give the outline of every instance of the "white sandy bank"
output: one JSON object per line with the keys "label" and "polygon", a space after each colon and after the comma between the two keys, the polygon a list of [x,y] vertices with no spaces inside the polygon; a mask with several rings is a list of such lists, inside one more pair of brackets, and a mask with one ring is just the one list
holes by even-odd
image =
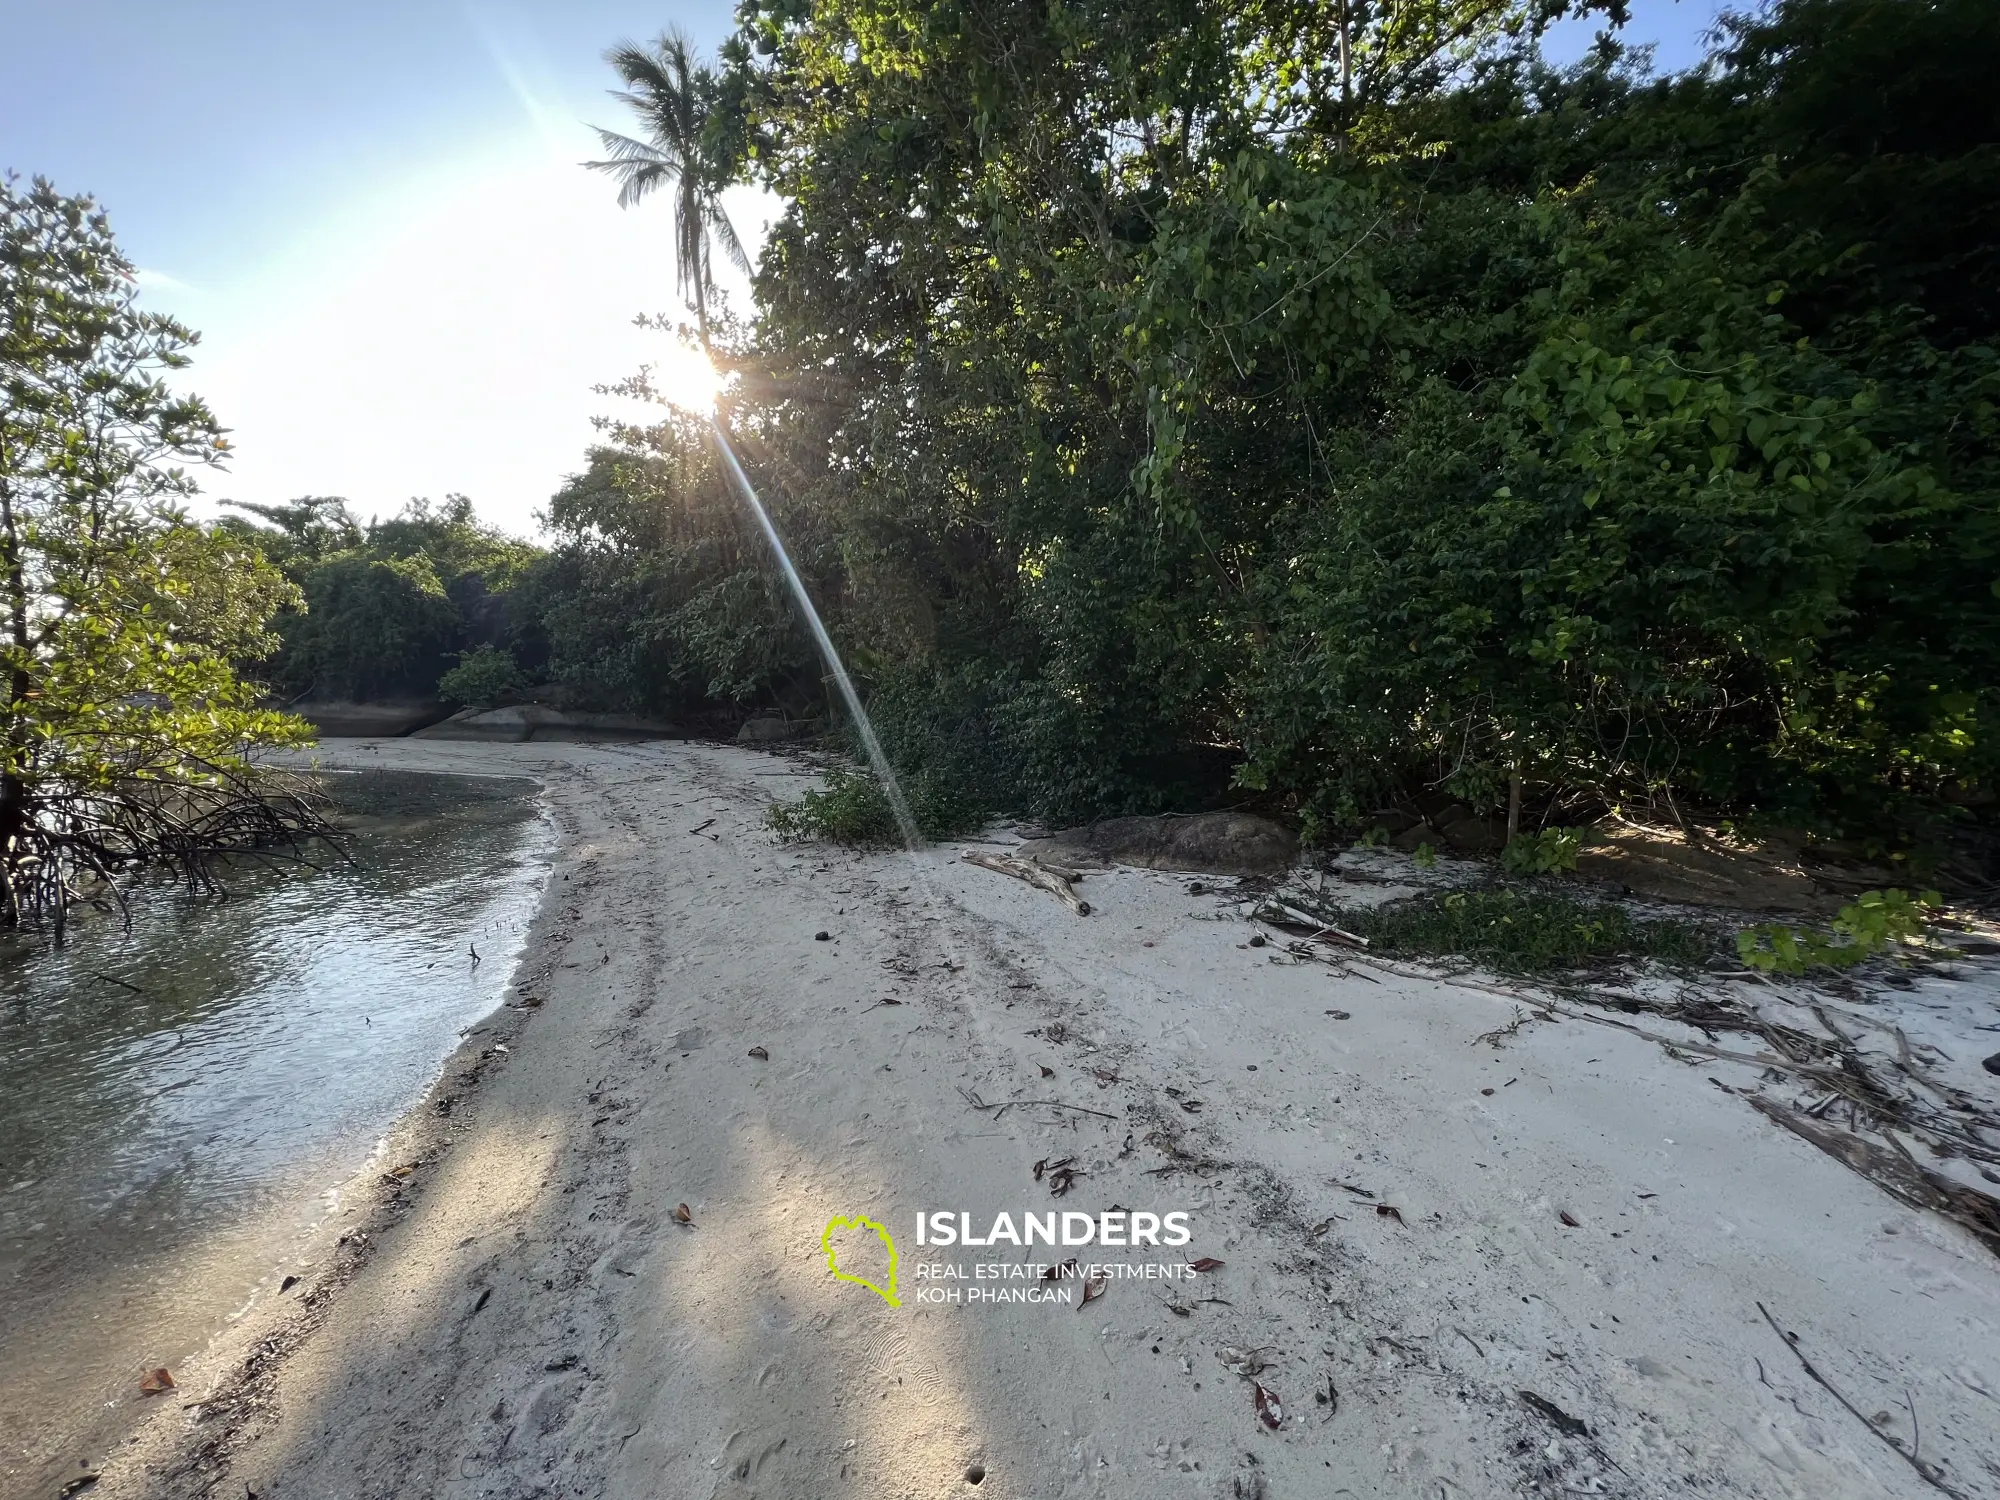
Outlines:
{"label": "white sandy bank", "polygon": [[[1765,1306],[1833,1386],[1907,1442],[1966,1496],[2000,1491],[2000,1262],[1954,1226],[1902,1206],[1716,1087],[1746,1074],[1592,1024],[1532,1024],[1496,1045],[1477,1040],[1511,1019],[1505,998],[1431,980],[1348,978],[1245,943],[1247,924],[1179,877],[1126,871],[1088,879],[1092,917],[939,849],[917,858],[778,847],[761,826],[765,804],[808,780],[784,759],[710,746],[470,745],[336,742],[329,763],[539,775],[564,849],[507,1009],[467,1045],[390,1156],[415,1170],[388,1178],[324,1273],[180,1378],[189,1407],[162,1411],[98,1495],[785,1497],[1477,1497],[1529,1494],[1916,1497],[1938,1492],[1814,1382],[1758,1309]],[[977,1267],[1052,1259],[1047,1248],[918,1246],[919,1212],[963,1211],[982,1232],[997,1213],[1188,1212],[1187,1248],[1063,1249],[1087,1264],[1224,1264],[1193,1279],[1111,1278],[1093,1301],[921,1301],[918,1291],[1081,1286],[978,1276]],[[867,1216],[895,1236],[901,1307],[830,1273],[821,1240],[831,1218]],[[841,1267],[885,1280],[874,1236],[840,1231]]]}

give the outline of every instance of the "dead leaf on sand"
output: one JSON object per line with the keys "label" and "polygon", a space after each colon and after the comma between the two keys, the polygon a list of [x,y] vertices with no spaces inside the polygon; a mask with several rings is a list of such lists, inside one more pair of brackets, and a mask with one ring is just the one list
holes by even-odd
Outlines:
{"label": "dead leaf on sand", "polygon": [[1073,1155],[1052,1161],[1046,1157],[1035,1162],[1032,1169],[1034,1178],[1038,1182],[1043,1180],[1046,1171],[1057,1170],[1072,1166],[1076,1159]]}
{"label": "dead leaf on sand", "polygon": [[1191,1269],[1197,1273],[1206,1273],[1220,1268],[1227,1263],[1217,1258],[1205,1256],[1190,1262]]}
{"label": "dead leaf on sand", "polygon": [[1082,1175],[1075,1167],[1065,1165],[1050,1168],[1048,1179],[1052,1195],[1056,1197],[1064,1196],[1070,1191],[1075,1176]]}
{"label": "dead leaf on sand", "polygon": [[1546,1398],[1532,1391],[1523,1389],[1517,1392],[1522,1403],[1557,1427],[1564,1434],[1575,1437],[1588,1436],[1588,1427],[1583,1421],[1567,1413]]}
{"label": "dead leaf on sand", "polygon": [[1259,1383],[1252,1380],[1254,1406],[1259,1419],[1268,1429],[1279,1430],[1283,1420],[1283,1410],[1278,1397]]}
{"label": "dead leaf on sand", "polygon": [[696,1227],[691,1215],[691,1211],[688,1204],[682,1202],[676,1206],[671,1215],[674,1221],[686,1227]]}
{"label": "dead leaf on sand", "polygon": [[1093,1074],[1100,1088],[1109,1088],[1119,1082],[1119,1076],[1116,1070],[1095,1069]]}
{"label": "dead leaf on sand", "polygon": [[1045,1078],[1051,1078],[1055,1076],[1055,1070],[1045,1065],[1041,1065],[1040,1070],[1041,1076]]}
{"label": "dead leaf on sand", "polygon": [[158,1367],[146,1372],[140,1383],[141,1396],[151,1396],[158,1395],[176,1388],[176,1384],[169,1371],[164,1367]]}
{"label": "dead leaf on sand", "polygon": [[1399,1224],[1406,1224],[1397,1207],[1384,1203],[1377,1203],[1376,1208],[1377,1216],[1393,1218]]}
{"label": "dead leaf on sand", "polygon": [[1091,1276],[1085,1283],[1079,1307],[1079,1312],[1091,1302],[1105,1295],[1107,1279],[1102,1273]]}
{"label": "dead leaf on sand", "polygon": [[1566,1210],[1559,1210],[1558,1216],[1561,1223],[1567,1227],[1574,1228],[1580,1227],[1580,1222]]}
{"label": "dead leaf on sand", "polygon": [[1041,1273],[1041,1279],[1051,1281],[1068,1278],[1077,1275],[1078,1261],[1073,1257],[1065,1260],[1059,1264],[1047,1266]]}
{"label": "dead leaf on sand", "polygon": [[747,1055],[751,1058],[764,1061],[769,1061],[769,1053],[763,1046],[759,1045],[749,1049]]}

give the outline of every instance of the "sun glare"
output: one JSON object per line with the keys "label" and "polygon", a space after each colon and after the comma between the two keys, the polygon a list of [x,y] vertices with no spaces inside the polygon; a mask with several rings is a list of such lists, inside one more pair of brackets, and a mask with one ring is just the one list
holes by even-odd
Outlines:
{"label": "sun glare", "polygon": [[673,347],[651,369],[651,384],[662,399],[684,410],[704,416],[712,413],[723,383],[721,376],[701,350],[685,344]]}

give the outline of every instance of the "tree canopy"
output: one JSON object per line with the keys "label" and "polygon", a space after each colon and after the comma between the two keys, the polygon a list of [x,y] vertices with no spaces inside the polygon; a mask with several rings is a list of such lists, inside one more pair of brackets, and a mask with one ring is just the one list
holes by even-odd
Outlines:
{"label": "tree canopy", "polygon": [[247,758],[254,748],[303,743],[308,726],[264,707],[234,667],[273,648],[269,619],[297,596],[282,574],[240,538],[192,523],[177,504],[195,491],[185,464],[213,464],[228,447],[206,405],[172,390],[164,375],[184,367],[194,334],[171,319],[136,308],[133,272],[92,200],[0,177],[0,921],[10,925],[51,913],[57,925],[80,883],[110,879],[130,867],[163,864],[198,880],[208,853],[307,834],[319,826],[309,807],[262,784]]}

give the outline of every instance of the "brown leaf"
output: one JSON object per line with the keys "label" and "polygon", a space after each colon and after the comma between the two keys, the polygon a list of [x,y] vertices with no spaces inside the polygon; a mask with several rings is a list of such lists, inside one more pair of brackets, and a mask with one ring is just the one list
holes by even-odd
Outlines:
{"label": "brown leaf", "polygon": [[1065,1196],[1072,1187],[1074,1177],[1081,1174],[1073,1167],[1066,1165],[1058,1165],[1050,1170],[1048,1178],[1053,1197]]}
{"label": "brown leaf", "polygon": [[1186,1112],[1193,1114],[1199,1113],[1203,1107],[1201,1101],[1192,1098],[1180,1100],[1180,1107]]}
{"label": "brown leaf", "polygon": [[1275,1431],[1282,1425],[1283,1412],[1279,1397],[1253,1379],[1253,1397],[1256,1413],[1260,1421],[1268,1428]]}
{"label": "brown leaf", "polygon": [[1092,1276],[1086,1281],[1079,1307],[1079,1312],[1091,1302],[1105,1295],[1107,1278],[1101,1273]]}
{"label": "brown leaf", "polygon": [[1565,1226],[1573,1228],[1580,1227],[1580,1222],[1566,1210],[1559,1210],[1559,1220]]}
{"label": "brown leaf", "polygon": [[1040,1065],[1040,1072],[1042,1077],[1047,1078],[1055,1077],[1055,1071],[1051,1068],[1045,1065]]}
{"label": "brown leaf", "polygon": [[1042,1180],[1047,1164],[1047,1158],[1036,1160],[1032,1167],[1033,1178],[1038,1182]]}
{"label": "brown leaf", "polygon": [[1119,1076],[1116,1070],[1095,1069],[1093,1074],[1101,1088],[1109,1088],[1119,1082]]}
{"label": "brown leaf", "polygon": [[1072,1256],[1059,1264],[1046,1267],[1041,1274],[1041,1279],[1052,1281],[1069,1277],[1077,1273],[1078,1261]]}
{"label": "brown leaf", "polygon": [[750,1047],[747,1056],[758,1060],[769,1061],[769,1056],[768,1052],[762,1045]]}
{"label": "brown leaf", "polygon": [[1190,1263],[1191,1269],[1197,1273],[1203,1273],[1213,1271],[1225,1265],[1225,1261],[1212,1257],[1204,1256]]}
{"label": "brown leaf", "polygon": [[1399,1210],[1394,1206],[1384,1203],[1377,1203],[1376,1212],[1379,1216],[1392,1218],[1401,1225],[1405,1222]]}
{"label": "brown leaf", "polygon": [[175,1389],[177,1385],[167,1368],[158,1367],[146,1372],[140,1383],[141,1396],[153,1396]]}
{"label": "brown leaf", "polygon": [[674,1221],[687,1227],[696,1227],[692,1218],[690,1207],[683,1201],[675,1207],[671,1215]]}

